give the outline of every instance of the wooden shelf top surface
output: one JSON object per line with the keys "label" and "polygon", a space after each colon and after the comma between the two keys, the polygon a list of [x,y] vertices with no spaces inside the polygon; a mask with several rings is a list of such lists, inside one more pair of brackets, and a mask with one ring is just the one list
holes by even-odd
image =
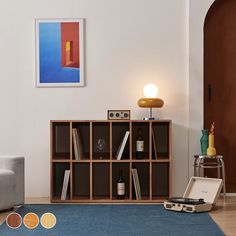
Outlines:
{"label": "wooden shelf top surface", "polygon": [[160,123],[164,122],[169,123],[173,121],[169,119],[161,119],[159,120],[50,120],[51,123],[62,123],[66,122],[83,123],[89,122],[96,123],[122,123],[120,122],[129,123],[131,122],[136,123],[142,123],[140,122],[146,123],[150,123],[148,122],[155,123],[155,122]]}
{"label": "wooden shelf top surface", "polygon": [[[89,162],[98,163],[111,163],[109,162],[116,163],[147,163],[151,162],[156,163],[166,163],[170,162],[170,159],[164,159],[152,160],[148,159],[144,160],[134,160],[136,159],[130,160],[112,160],[108,159],[110,160],[72,160],[72,163],[91,163]],[[70,160],[66,159],[60,160],[55,159],[51,161],[54,163],[70,163]]]}

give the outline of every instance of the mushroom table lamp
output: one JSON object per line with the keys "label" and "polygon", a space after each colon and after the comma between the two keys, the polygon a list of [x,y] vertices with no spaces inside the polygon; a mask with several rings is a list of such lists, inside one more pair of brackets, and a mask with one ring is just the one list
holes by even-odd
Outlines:
{"label": "mushroom table lamp", "polygon": [[155,108],[159,108],[163,107],[164,103],[163,99],[157,98],[158,92],[158,87],[154,84],[148,84],[144,87],[143,91],[145,98],[142,98],[138,100],[138,103],[139,107],[143,108],[147,108],[151,109],[148,111],[150,112],[149,117],[145,117],[144,120],[155,120],[155,119],[152,114],[152,109]]}

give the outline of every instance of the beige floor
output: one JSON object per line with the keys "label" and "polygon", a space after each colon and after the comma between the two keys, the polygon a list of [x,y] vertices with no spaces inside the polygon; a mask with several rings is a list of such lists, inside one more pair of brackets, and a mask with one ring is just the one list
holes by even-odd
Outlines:
{"label": "beige floor", "polygon": [[210,213],[211,216],[214,220],[220,227],[227,236],[236,236],[236,197],[227,197],[226,203],[224,205],[222,200],[219,201],[216,208],[212,211]]}
{"label": "beige floor", "polygon": [[[214,220],[220,227],[227,236],[236,236],[236,197],[227,197],[227,201],[224,205],[222,200],[218,201],[216,208],[212,211],[210,213],[211,216]],[[47,198],[28,198],[27,200],[26,198],[26,203],[31,204],[46,204],[50,203],[49,199]],[[4,212],[0,213],[0,224],[4,222],[4,221],[7,216],[11,211],[6,211],[8,212]]]}

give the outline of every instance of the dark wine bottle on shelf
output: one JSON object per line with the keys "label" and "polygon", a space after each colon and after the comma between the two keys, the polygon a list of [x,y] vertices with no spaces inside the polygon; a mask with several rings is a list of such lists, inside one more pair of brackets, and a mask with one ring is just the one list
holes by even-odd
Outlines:
{"label": "dark wine bottle on shelf", "polygon": [[122,170],[119,170],[119,177],[117,181],[117,199],[121,200],[124,199],[125,199],[125,182],[123,176]]}
{"label": "dark wine bottle on shelf", "polygon": [[136,140],[136,158],[139,159],[143,159],[144,155],[144,140],[142,136],[142,130],[140,127],[138,130],[138,136]]}

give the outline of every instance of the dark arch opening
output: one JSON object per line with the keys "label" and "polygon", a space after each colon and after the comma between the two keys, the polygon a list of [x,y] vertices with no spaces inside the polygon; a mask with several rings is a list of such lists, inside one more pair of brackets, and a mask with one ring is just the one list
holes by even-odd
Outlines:
{"label": "dark arch opening", "polygon": [[[216,0],[212,5],[209,10],[206,17],[204,27],[204,127],[209,129],[211,122],[216,121],[215,145],[218,154],[223,154],[226,166],[226,182],[227,192],[236,192],[236,160],[235,156],[236,150],[236,73],[236,0]],[[213,177],[215,175],[212,170],[206,172],[206,176]]]}

